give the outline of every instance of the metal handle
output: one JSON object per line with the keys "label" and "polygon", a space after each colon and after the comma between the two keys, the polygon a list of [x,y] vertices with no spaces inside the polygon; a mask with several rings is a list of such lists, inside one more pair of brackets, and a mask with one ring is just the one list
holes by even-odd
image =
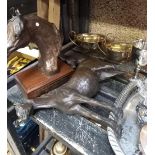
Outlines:
{"label": "metal handle", "polygon": [[79,46],[73,39],[72,37],[73,35],[75,39],[76,33],[75,31],[70,31],[69,34],[69,38],[71,41],[72,42],[77,46]]}
{"label": "metal handle", "polygon": [[[106,56],[107,56],[108,51],[106,47],[107,42],[109,34],[110,35],[112,35],[112,33],[109,33],[105,35],[105,37],[104,42],[100,43],[105,46],[105,51],[104,51],[101,49],[99,43],[98,46],[99,50]],[[114,38],[110,41],[113,42],[114,42],[116,37],[112,37]]]}
{"label": "metal handle", "polygon": [[[108,53],[106,46],[107,41],[108,39],[107,40],[108,36],[109,35],[113,33],[109,33],[105,35],[104,41],[103,41],[100,43],[106,47],[104,48],[105,50],[104,52],[100,47],[99,42],[98,44],[98,48],[106,57],[107,55],[107,51]],[[115,39],[114,37],[113,41]]]}
{"label": "metal handle", "polygon": [[[100,47],[99,43],[97,43],[97,46],[100,51],[106,56],[107,56],[107,49],[105,46],[105,50],[106,52],[103,51]],[[102,42],[100,43],[106,45],[104,44],[107,44]],[[104,41],[106,42],[106,40]]]}
{"label": "metal handle", "polygon": [[112,33],[108,33],[107,35],[106,33],[106,40],[108,40],[108,36],[111,35],[112,35],[113,39],[112,38],[111,42],[114,42],[117,37],[116,36],[114,37]]}

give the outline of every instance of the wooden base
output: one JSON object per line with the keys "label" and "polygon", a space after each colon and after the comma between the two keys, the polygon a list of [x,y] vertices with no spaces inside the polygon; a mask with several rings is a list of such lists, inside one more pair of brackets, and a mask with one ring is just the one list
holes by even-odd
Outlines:
{"label": "wooden base", "polygon": [[26,96],[27,98],[32,99],[37,97],[43,94],[48,92],[49,91],[58,87],[66,82],[72,74],[73,73],[73,69],[68,65],[63,62],[64,61],[59,60],[58,62],[59,72],[51,76],[48,76],[46,75],[39,69],[37,64],[21,72],[17,73],[15,78],[17,82],[17,83],[23,92]]}

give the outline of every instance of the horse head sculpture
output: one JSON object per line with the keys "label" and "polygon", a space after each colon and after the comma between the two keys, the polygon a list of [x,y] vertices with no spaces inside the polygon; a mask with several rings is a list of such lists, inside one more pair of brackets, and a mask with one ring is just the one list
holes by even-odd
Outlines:
{"label": "horse head sculpture", "polygon": [[40,56],[38,62],[38,64],[42,71],[47,75],[51,75],[58,71],[57,59],[61,49],[62,44],[62,40],[59,32],[54,23],[50,23],[47,21],[37,16],[32,14],[23,16],[22,17],[17,9],[15,12],[15,16],[11,16],[13,17],[8,21],[7,28],[7,48],[8,56],[14,51],[20,48],[22,48],[26,46],[31,42],[36,44],[37,45],[40,52]]}

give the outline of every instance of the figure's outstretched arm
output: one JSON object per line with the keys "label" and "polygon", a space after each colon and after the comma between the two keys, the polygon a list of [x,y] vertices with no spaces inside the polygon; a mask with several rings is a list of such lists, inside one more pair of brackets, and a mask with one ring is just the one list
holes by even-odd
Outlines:
{"label": "figure's outstretched arm", "polygon": [[97,70],[96,72],[98,76],[100,81],[102,81],[108,78],[112,78],[111,77],[125,73],[125,72],[119,70],[115,68],[106,68],[108,69],[102,68],[104,69]]}

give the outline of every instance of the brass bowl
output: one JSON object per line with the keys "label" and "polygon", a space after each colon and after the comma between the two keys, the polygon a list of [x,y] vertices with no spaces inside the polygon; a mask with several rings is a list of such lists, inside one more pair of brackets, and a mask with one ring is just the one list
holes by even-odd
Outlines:
{"label": "brass bowl", "polygon": [[114,61],[119,62],[126,61],[130,60],[130,59],[132,55],[132,44],[126,43],[113,43],[115,42],[106,44],[104,48],[105,48],[106,54],[108,59]]}
{"label": "brass bowl", "polygon": [[99,45],[98,44],[100,43],[105,44],[106,42],[106,37],[107,36],[98,34],[86,33],[76,34],[76,32],[72,31],[69,33],[70,40],[76,45],[83,48],[88,49],[97,49]]}

